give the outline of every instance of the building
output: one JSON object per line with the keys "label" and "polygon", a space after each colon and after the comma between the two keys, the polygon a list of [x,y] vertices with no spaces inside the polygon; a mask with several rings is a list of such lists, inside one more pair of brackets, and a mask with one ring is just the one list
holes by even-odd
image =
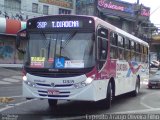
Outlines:
{"label": "building", "polygon": [[79,14],[84,14],[97,16],[106,21],[128,32],[129,33],[134,35],[148,42],[148,29],[144,29],[145,26],[147,28],[150,24],[150,19],[149,21],[150,13],[150,8],[138,3],[131,4],[131,3],[126,2],[118,0],[77,0],[76,3],[76,13]]}
{"label": "building", "polygon": [[76,0],[76,14],[91,15],[96,16],[106,21],[127,32],[136,36],[145,41],[149,43],[150,47],[150,52],[155,54],[156,52],[157,59],[160,60],[160,37],[154,34],[157,34],[158,28],[154,26],[154,24],[150,22],[150,8],[142,4],[139,4],[139,0],[137,0],[137,3],[132,4],[134,3],[125,2],[122,0]]}
{"label": "building", "polygon": [[[15,64],[22,63],[23,61],[23,55],[20,53],[16,51],[15,45],[16,35],[17,31],[18,31],[25,28],[26,26],[26,20],[30,18],[47,15],[64,14],[75,14],[75,0],[0,0],[0,64]],[[25,44],[24,42],[24,46],[25,48]]]}

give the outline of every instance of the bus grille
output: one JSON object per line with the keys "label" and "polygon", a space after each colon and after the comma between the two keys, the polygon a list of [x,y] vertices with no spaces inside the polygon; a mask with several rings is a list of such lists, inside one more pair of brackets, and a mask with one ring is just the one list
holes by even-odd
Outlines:
{"label": "bus grille", "polygon": [[[69,87],[73,85],[74,84],[57,84],[53,86],[55,87],[53,88],[58,87]],[[36,85],[41,86],[52,87],[52,85],[50,84],[48,84],[36,83]]]}

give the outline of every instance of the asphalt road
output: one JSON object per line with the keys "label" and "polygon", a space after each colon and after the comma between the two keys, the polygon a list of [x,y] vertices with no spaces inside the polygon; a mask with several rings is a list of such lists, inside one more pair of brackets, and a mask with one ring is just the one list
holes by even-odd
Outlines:
{"label": "asphalt road", "polygon": [[[122,115],[120,116],[128,114],[130,115],[134,114],[135,115],[146,115],[150,114],[149,118],[153,120],[160,119],[160,93],[160,89],[148,89],[145,83],[141,85],[141,90],[140,94],[136,97],[133,97],[129,94],[124,95],[116,97],[114,101],[113,102],[111,109],[106,110],[101,108],[101,105],[97,102],[90,102],[68,101],[59,101],[58,103],[58,107],[55,109],[49,109],[49,108],[47,100],[39,100],[35,99],[31,100],[26,100],[26,99],[22,97],[22,87],[21,72],[17,70],[5,69],[0,68],[0,97],[9,97],[14,98],[14,101],[7,103],[0,103],[0,110],[1,116],[4,120],[6,117],[13,118],[21,118],[22,120],[35,119],[43,120],[60,119],[97,119],[101,118],[101,119],[110,117],[107,115]],[[140,118],[133,116],[129,116],[129,118]],[[140,117],[146,118],[146,116],[142,116]],[[152,114],[157,114],[157,116],[155,115],[152,116]],[[120,118],[120,117],[118,119],[122,120]],[[122,119],[125,119],[125,115],[124,118]]]}

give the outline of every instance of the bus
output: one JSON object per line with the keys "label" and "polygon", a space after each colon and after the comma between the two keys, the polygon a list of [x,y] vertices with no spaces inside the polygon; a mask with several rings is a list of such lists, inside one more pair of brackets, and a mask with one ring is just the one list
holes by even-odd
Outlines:
{"label": "bus", "polygon": [[[28,99],[36,98],[47,99],[50,107],[55,107],[58,100],[91,101],[103,103],[103,107],[110,108],[112,101],[115,97],[126,93],[130,93],[135,96],[140,92],[140,83],[149,77],[149,62],[148,57],[149,45],[144,41],[106,22],[95,16],[73,15],[54,15],[52,16],[46,16],[29,19],[27,22],[26,29],[22,30],[17,33],[16,46],[19,51],[24,54],[23,77],[23,96]],[[20,46],[25,40],[26,44],[25,49]]]}

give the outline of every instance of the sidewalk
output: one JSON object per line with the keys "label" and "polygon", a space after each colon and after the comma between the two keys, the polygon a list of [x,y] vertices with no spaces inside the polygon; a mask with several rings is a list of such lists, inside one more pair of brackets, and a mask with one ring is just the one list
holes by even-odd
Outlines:
{"label": "sidewalk", "polygon": [[4,77],[8,77],[18,75],[22,75],[21,70],[21,68],[8,68],[0,67],[0,79]]}
{"label": "sidewalk", "polygon": [[22,68],[23,64],[0,64],[0,68],[1,67],[14,68]]}

